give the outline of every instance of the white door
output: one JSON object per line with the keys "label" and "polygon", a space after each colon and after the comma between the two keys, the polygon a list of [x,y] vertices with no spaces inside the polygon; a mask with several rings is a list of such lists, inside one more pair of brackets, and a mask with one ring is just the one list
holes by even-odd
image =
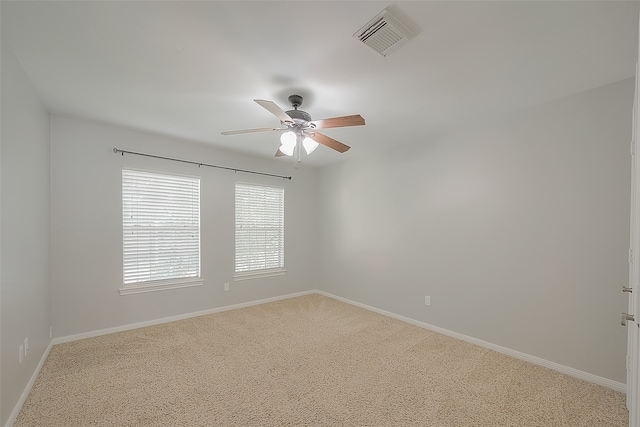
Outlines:
{"label": "white door", "polygon": [[622,314],[622,324],[627,323],[628,335],[627,368],[627,406],[630,418],[629,427],[640,427],[640,309],[640,218],[638,218],[640,214],[640,157],[636,152],[640,119],[640,108],[638,108],[639,95],[638,74],[638,66],[636,66],[636,82],[633,111],[633,124],[631,148],[632,160],[632,181],[629,266],[629,285],[622,290],[629,294],[628,313]]}

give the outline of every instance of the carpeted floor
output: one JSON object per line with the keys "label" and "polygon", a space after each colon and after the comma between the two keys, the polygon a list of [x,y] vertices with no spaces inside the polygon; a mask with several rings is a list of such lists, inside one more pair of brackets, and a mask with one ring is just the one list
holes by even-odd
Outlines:
{"label": "carpeted floor", "polygon": [[316,294],[63,344],[54,346],[14,426],[444,426],[574,426],[625,427],[629,424],[623,394],[359,308]]}

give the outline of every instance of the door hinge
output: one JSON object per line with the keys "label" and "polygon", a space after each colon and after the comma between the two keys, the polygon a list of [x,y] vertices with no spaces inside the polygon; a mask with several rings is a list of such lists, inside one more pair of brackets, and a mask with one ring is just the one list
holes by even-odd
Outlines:
{"label": "door hinge", "polygon": [[630,358],[628,354],[626,357],[626,369],[629,370],[630,366]]}

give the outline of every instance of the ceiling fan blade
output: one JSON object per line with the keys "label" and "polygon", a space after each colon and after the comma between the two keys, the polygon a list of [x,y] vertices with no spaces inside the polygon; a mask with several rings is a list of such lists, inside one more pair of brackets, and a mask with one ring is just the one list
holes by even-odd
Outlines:
{"label": "ceiling fan blade", "polygon": [[279,150],[281,149],[278,149],[275,155],[275,157],[282,157],[287,155],[285,154],[281,151]]}
{"label": "ceiling fan blade", "polygon": [[312,135],[312,139],[319,143],[324,145],[337,151],[343,153],[350,149],[350,147],[340,142],[321,133],[316,132]]}
{"label": "ceiling fan blade", "polygon": [[253,129],[249,129],[230,131],[226,131],[220,133],[223,135],[230,135],[248,133],[258,132],[271,131],[286,130],[289,128],[257,128]]}
{"label": "ceiling fan blade", "polygon": [[323,119],[310,122],[315,124],[315,128],[320,129],[339,127],[356,126],[365,125],[365,121],[363,117],[359,115],[352,115],[346,116]]}
{"label": "ceiling fan blade", "polygon": [[283,110],[281,108],[271,101],[256,99],[254,101],[273,114],[282,122],[288,122],[293,123],[293,119]]}

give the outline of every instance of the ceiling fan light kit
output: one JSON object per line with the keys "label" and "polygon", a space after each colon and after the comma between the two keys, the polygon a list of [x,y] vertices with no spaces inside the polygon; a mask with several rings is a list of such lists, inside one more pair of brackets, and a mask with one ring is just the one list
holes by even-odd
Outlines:
{"label": "ceiling fan light kit", "polygon": [[317,129],[365,125],[365,120],[359,115],[337,117],[312,121],[310,114],[297,108],[302,105],[303,99],[301,95],[290,95],[288,99],[294,109],[285,111],[271,101],[257,99],[253,100],[278,118],[284,127],[276,128],[261,128],[222,132],[221,135],[230,135],[256,132],[285,130],[280,137],[281,144],[276,153],[276,157],[293,156],[296,149],[300,152],[303,147],[306,153],[310,154],[321,144],[333,149],[341,153],[346,152],[350,147],[315,130]]}

